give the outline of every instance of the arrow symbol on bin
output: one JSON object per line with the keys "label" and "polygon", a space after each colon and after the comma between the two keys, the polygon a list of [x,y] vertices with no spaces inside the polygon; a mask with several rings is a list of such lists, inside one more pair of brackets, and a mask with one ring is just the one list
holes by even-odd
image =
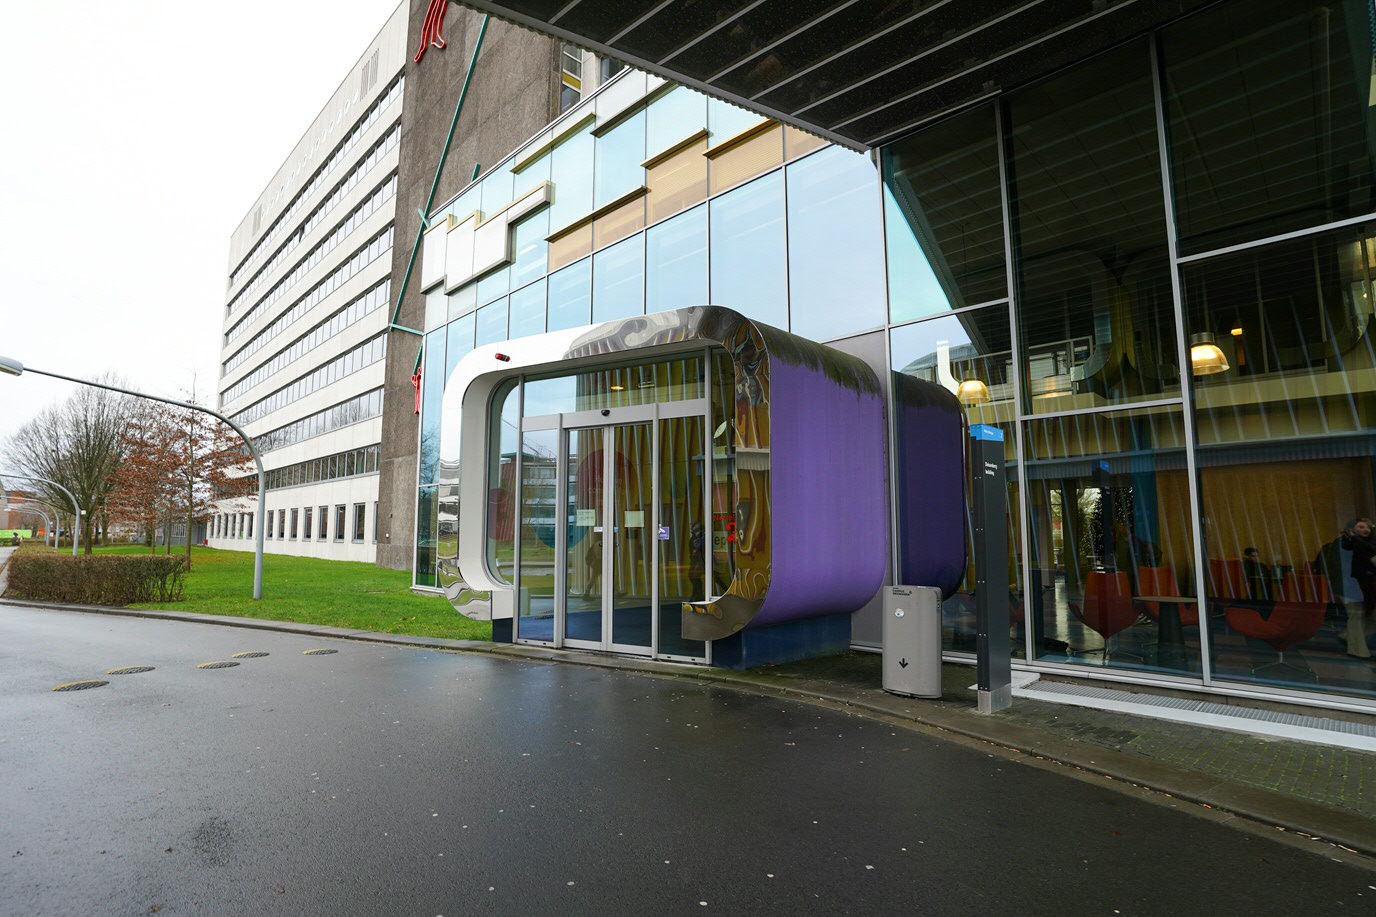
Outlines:
{"label": "arrow symbol on bin", "polygon": [[905,657],[899,661],[900,667],[905,668],[909,665]]}

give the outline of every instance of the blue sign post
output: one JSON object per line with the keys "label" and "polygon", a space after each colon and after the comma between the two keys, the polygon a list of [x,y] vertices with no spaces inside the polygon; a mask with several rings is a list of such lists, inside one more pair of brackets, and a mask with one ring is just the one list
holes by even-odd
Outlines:
{"label": "blue sign post", "polygon": [[989,425],[972,425],[970,429],[973,501],[973,544],[975,565],[977,682],[979,712],[989,714],[1012,706],[1008,568],[1007,493],[1003,430]]}

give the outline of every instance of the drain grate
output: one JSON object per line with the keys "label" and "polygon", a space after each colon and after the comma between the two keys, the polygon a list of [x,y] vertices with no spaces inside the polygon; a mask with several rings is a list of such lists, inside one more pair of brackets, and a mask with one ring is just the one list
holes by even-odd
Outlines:
{"label": "drain grate", "polygon": [[257,658],[265,657],[270,654],[267,652],[252,651],[254,652],[243,652],[232,654],[231,658],[234,659]]}
{"label": "drain grate", "polygon": [[197,665],[197,669],[220,669],[238,666],[240,663],[232,661],[215,661]]}
{"label": "drain grate", "polygon": [[325,649],[314,649],[303,651],[303,654],[310,656],[335,654],[339,651],[335,649]]}
{"label": "drain grate", "polygon": [[57,692],[78,691],[107,685],[110,682],[102,680],[86,680],[82,681],[76,681],[59,685],[50,690]]}
{"label": "drain grate", "polygon": [[104,674],[111,675],[116,675],[135,674],[154,671],[156,667],[139,665],[116,668],[109,670]]}

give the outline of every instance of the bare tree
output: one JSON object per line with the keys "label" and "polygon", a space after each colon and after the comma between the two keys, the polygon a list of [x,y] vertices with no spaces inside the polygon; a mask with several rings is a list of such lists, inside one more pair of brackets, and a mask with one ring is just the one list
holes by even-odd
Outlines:
{"label": "bare tree", "polygon": [[[139,409],[132,414],[123,437],[127,453],[115,476],[115,488],[108,507],[120,518],[151,528],[161,524],[170,529],[174,520],[184,520],[186,527],[186,564],[191,569],[191,541],[195,523],[209,518],[216,511],[216,502],[244,497],[254,488],[257,480],[244,474],[247,459],[242,441],[231,427],[198,410],[161,406]],[[194,389],[187,402],[196,404]]]}
{"label": "bare tree", "polygon": [[[47,408],[13,434],[3,445],[5,464],[15,472],[54,480],[74,494],[82,512],[82,539],[87,553],[91,553],[94,540],[94,522],[110,494],[113,476],[125,453],[124,432],[130,409],[130,398],[106,390],[83,386],[65,401]],[[44,501],[64,507],[69,501],[65,494],[48,484],[34,480],[31,487]],[[97,379],[119,386],[123,381],[107,374]]]}

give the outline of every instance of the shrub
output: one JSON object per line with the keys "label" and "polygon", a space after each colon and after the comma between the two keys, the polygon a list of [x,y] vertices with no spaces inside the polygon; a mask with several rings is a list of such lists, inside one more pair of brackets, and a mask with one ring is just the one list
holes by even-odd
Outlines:
{"label": "shrub", "polygon": [[167,602],[180,600],[183,596],[185,571],[183,558],[163,556],[93,555],[70,556],[62,554],[19,551],[12,555],[8,566],[9,583],[4,596],[10,598],[64,603],[118,606],[146,602]]}

